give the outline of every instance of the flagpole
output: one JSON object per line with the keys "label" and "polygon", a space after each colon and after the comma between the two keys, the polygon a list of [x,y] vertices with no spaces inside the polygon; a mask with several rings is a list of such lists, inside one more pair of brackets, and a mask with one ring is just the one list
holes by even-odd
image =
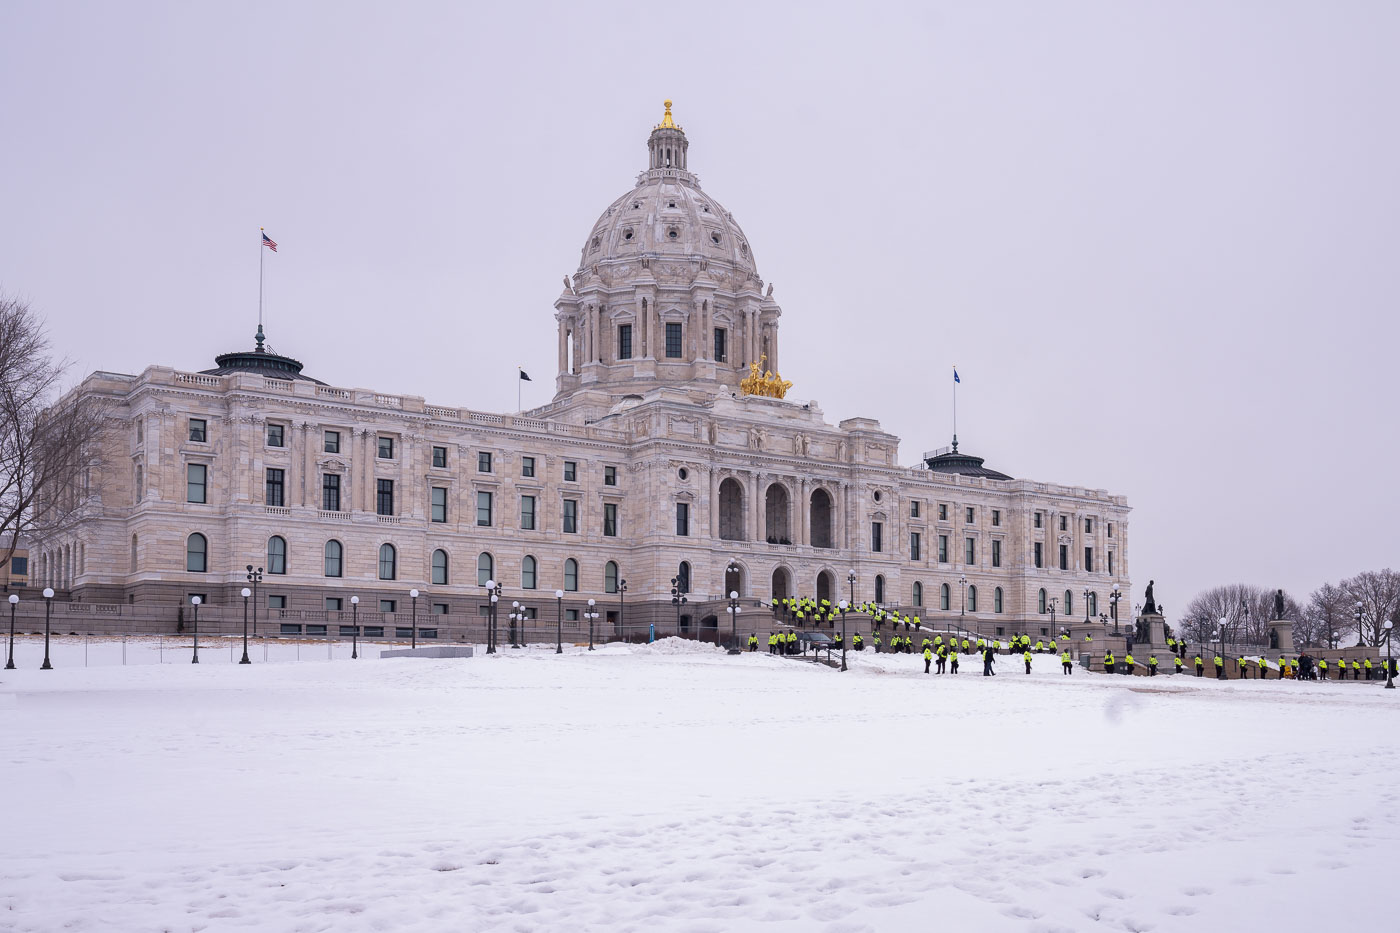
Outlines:
{"label": "flagpole", "polygon": [[520,375],[523,373],[523,368],[518,366],[517,381],[517,413],[519,414],[523,411],[522,404],[523,380]]}
{"label": "flagpole", "polygon": [[954,369],[955,377],[953,395],[953,420],[954,424],[953,441],[953,446],[956,451],[957,444],[957,432],[956,409],[956,400],[958,381],[956,368],[955,364]]}
{"label": "flagpole", "polygon": [[264,255],[265,249],[263,241],[263,232],[265,228],[260,227],[259,246],[260,263],[259,306],[259,314],[258,319],[259,333],[262,329],[263,321],[264,281]]}

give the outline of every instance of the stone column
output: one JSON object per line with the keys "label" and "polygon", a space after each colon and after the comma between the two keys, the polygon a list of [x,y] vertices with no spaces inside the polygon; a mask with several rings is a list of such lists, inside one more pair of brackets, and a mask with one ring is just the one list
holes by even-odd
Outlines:
{"label": "stone column", "polygon": [[762,541],[766,539],[762,533],[764,502],[760,490],[762,484],[760,475],[751,472],[750,477],[751,490],[750,499],[753,504],[749,518],[749,540],[756,542]]}
{"label": "stone column", "polygon": [[713,467],[710,471],[709,529],[708,533],[711,540],[718,540],[720,535],[719,516],[719,499],[718,486],[720,481],[718,472]]}
{"label": "stone column", "polygon": [[558,373],[563,374],[567,372],[567,337],[568,331],[567,318],[561,317],[558,327]]}

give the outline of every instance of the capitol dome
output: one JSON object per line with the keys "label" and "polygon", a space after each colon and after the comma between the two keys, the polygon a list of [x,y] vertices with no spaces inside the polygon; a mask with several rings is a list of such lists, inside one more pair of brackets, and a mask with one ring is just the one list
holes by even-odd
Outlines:
{"label": "capitol dome", "polygon": [[575,401],[589,408],[584,417],[596,417],[626,395],[640,395],[660,386],[711,391],[721,386],[737,388],[752,364],[778,372],[778,320],[782,312],[759,276],[750,242],[728,210],[702,189],[698,177],[690,171],[687,134],[673,119],[669,99],[662,122],[654,126],[647,140],[648,164],[630,191],[613,201],[597,220],[584,242],[577,271],[565,279],[565,290],[555,304],[559,333],[559,373],[555,405]]}

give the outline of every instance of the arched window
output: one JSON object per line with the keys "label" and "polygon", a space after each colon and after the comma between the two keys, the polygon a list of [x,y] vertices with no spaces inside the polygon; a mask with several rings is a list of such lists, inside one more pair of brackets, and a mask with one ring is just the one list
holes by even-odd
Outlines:
{"label": "arched window", "polygon": [[977,612],[977,587],[971,584],[968,588],[968,593],[967,597],[968,603],[968,611],[973,612]]}
{"label": "arched window", "polygon": [[267,552],[267,573],[272,574],[286,574],[286,540],[279,536],[274,536],[268,539]]}
{"label": "arched window", "polygon": [[950,588],[949,584],[945,583],[940,585],[939,596],[939,610],[946,611],[950,610]]}
{"label": "arched window", "polygon": [[605,564],[604,585],[605,592],[611,594],[618,592],[618,585],[619,573],[618,566],[614,561],[609,561]]}
{"label": "arched window", "polygon": [[378,577],[382,580],[396,580],[396,550],[392,544],[384,543],[379,550],[379,570]]}
{"label": "arched window", "polygon": [[825,489],[819,488],[811,493],[809,512],[809,531],[810,543],[813,547],[828,548],[833,547],[832,520],[832,500],[830,495]]}
{"label": "arched window", "polygon": [[879,604],[883,604],[885,600],[885,579],[883,575],[877,575],[875,579],[875,602]]}
{"label": "arched window", "polygon": [[494,562],[492,556],[486,552],[482,552],[478,557],[477,563],[478,585],[483,587],[493,580],[494,574]]}
{"label": "arched window", "polygon": [[569,558],[564,563],[564,590],[570,592],[574,592],[578,590],[578,565],[576,560]]}
{"label": "arched window", "polygon": [[1092,617],[1098,615],[1097,604],[1097,596],[1096,592],[1091,591],[1088,596],[1088,614]]}
{"label": "arched window", "polygon": [[913,585],[912,594],[912,602],[915,607],[922,607],[923,603],[923,593],[922,584],[916,581]]}
{"label": "arched window", "polygon": [[765,495],[765,517],[766,539],[769,544],[792,544],[789,526],[790,522],[790,512],[789,495],[786,487],[779,483],[774,483],[767,488]]}
{"label": "arched window", "polygon": [[194,572],[203,573],[207,571],[207,540],[203,534],[195,533],[189,536],[187,540],[187,572]]}
{"label": "arched window", "polygon": [[131,538],[130,555],[130,572],[137,572],[137,563],[138,541],[137,535],[133,534]]}
{"label": "arched window", "polygon": [[723,540],[744,540],[743,501],[743,488],[738,481],[731,477],[722,481],[719,488],[719,525],[719,537]]}
{"label": "arched window", "polygon": [[523,589],[536,589],[537,573],[537,564],[536,559],[532,556],[527,555],[522,559],[521,572],[521,585]]}
{"label": "arched window", "polygon": [[1004,608],[1003,595],[1003,591],[1001,587],[995,587],[994,592],[993,611],[996,613],[1002,613]]}
{"label": "arched window", "polygon": [[431,574],[431,581],[433,585],[447,585],[449,581],[449,561],[447,551],[438,548],[432,553]]}
{"label": "arched window", "polygon": [[343,547],[340,541],[334,540],[328,540],[324,547],[324,577],[340,578],[343,574]]}
{"label": "arched window", "polygon": [[683,593],[689,593],[691,590],[691,567],[688,562],[682,561],[679,566],[677,577],[677,588]]}
{"label": "arched window", "polygon": [[1047,591],[1043,588],[1040,588],[1038,595],[1038,610],[1042,615],[1048,611]]}
{"label": "arched window", "polygon": [[1063,614],[1067,617],[1073,615],[1073,593],[1069,590],[1065,590],[1063,598]]}

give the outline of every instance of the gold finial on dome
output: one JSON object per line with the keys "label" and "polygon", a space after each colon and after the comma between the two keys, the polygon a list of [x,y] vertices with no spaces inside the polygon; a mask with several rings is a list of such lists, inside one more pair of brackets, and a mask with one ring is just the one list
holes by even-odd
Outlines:
{"label": "gold finial on dome", "polygon": [[668,99],[664,101],[665,112],[663,120],[658,126],[658,128],[674,128],[679,129],[673,120],[671,110],[673,101]]}

